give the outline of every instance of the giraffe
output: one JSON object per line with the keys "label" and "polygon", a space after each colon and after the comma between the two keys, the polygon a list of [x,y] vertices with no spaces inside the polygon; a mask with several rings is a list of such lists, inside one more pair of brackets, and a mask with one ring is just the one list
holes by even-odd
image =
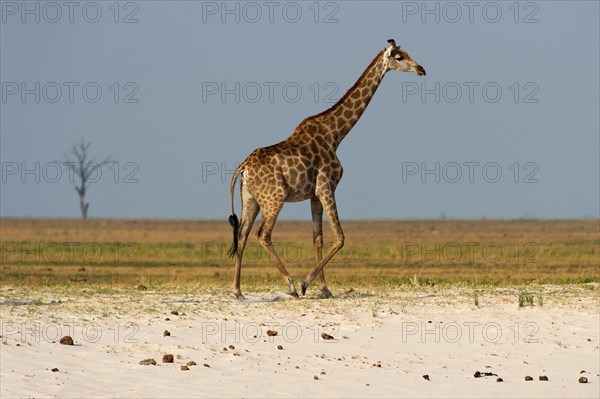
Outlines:
{"label": "giraffe", "polygon": [[[323,268],[344,245],[344,235],[339,221],[335,197],[335,190],[342,176],[343,168],[336,154],[337,148],[364,112],[386,73],[391,70],[415,73],[420,76],[426,75],[425,69],[412,59],[394,40],[390,38],[387,49],[379,52],[356,82],[339,101],[326,111],[306,118],[298,125],[292,135],[277,144],[254,150],[239,166],[233,174],[230,189],[232,211],[229,222],[233,228],[233,243],[228,255],[235,258],[234,295],[239,299],[244,299],[240,287],[240,279],[243,253],[250,231],[259,212],[262,216],[255,236],[268,253],[289,287],[289,295],[299,297],[293,281],[275,250],[270,237],[278,216],[285,202],[296,202],[310,199],[313,227],[313,241],[316,265],[303,282],[299,282],[299,290],[304,296],[308,286],[318,275],[320,288],[326,297],[334,298],[326,284]],[[333,245],[323,258],[323,239],[322,224],[324,210],[333,232]],[[240,186],[242,207],[241,222],[236,216],[234,206],[234,191],[238,175],[241,181]]]}

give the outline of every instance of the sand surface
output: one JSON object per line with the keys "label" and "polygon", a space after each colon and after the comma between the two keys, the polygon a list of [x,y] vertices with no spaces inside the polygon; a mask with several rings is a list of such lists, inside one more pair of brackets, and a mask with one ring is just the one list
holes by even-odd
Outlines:
{"label": "sand surface", "polygon": [[[538,286],[531,290],[535,295],[533,306],[518,307],[518,289],[488,288],[478,291],[479,306],[475,306],[472,288],[405,287],[379,292],[358,288],[348,293],[338,290],[335,300],[318,299],[313,288],[304,299],[290,299],[280,292],[259,291],[247,293],[247,301],[239,302],[227,293],[209,289],[147,291],[82,289],[67,292],[51,288],[40,291],[4,287],[0,292],[1,339],[0,352],[0,397],[273,397],[600,397],[599,306],[597,284],[574,286]],[[61,345],[58,340],[67,334],[73,338],[75,345]],[[140,360],[155,358],[157,365],[139,365]],[[174,363],[161,363],[164,354],[173,354]],[[184,372],[180,367],[190,361],[197,363]],[[589,379],[587,385],[577,382],[582,375]],[[476,371],[493,375],[475,378]],[[268,336],[267,330],[277,331],[277,336]],[[324,340],[322,333],[329,334],[333,339]],[[543,374],[549,381],[538,380]],[[528,374],[534,381],[524,381]]]}

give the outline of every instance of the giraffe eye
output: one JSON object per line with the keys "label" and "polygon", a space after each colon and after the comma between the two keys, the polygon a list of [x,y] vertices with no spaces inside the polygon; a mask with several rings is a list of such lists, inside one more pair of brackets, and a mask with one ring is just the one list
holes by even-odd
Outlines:
{"label": "giraffe eye", "polygon": [[400,61],[404,59],[404,58],[403,56],[399,55],[394,58],[398,61]]}

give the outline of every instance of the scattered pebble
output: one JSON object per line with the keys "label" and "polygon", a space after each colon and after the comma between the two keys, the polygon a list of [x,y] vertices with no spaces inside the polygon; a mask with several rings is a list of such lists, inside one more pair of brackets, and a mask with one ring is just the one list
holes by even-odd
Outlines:
{"label": "scattered pebble", "polygon": [[166,319],[165,317],[165,321],[170,321],[171,319],[167,317]]}
{"label": "scattered pebble", "polygon": [[282,345],[278,345],[277,348],[279,350],[283,350],[283,346]]}
{"label": "scattered pebble", "polygon": [[278,332],[273,330],[267,330],[267,332],[266,332],[268,336],[274,336],[278,335]]}
{"label": "scattered pebble", "polygon": [[170,313],[173,315],[179,315],[179,312],[176,310],[172,310]]}
{"label": "scattered pebble", "polygon": [[325,340],[330,340],[334,339],[334,337],[328,334],[323,332],[321,335],[321,337]]}
{"label": "scattered pebble", "polygon": [[490,372],[481,372],[477,371],[474,373],[474,377],[477,378],[485,377],[490,376],[497,376],[497,374]]}
{"label": "scattered pebble", "polygon": [[422,376],[425,380],[430,381],[430,378],[428,374],[426,374]]}
{"label": "scattered pebble", "polygon": [[347,289],[344,293],[347,294],[349,294],[355,291],[354,290],[353,288],[352,288]]}
{"label": "scattered pebble", "polygon": [[588,381],[588,379],[584,376],[583,376],[579,378],[578,381],[580,383],[587,383]]}
{"label": "scattered pebble", "polygon": [[230,349],[234,350],[235,348],[235,346],[233,345],[229,345],[229,349]]}
{"label": "scattered pebble", "polygon": [[64,336],[59,340],[60,344],[65,345],[73,345],[74,343],[72,337],[68,336]]}
{"label": "scattered pebble", "polygon": [[586,371],[585,370],[581,370],[580,373],[581,374],[586,373]]}
{"label": "scattered pebble", "polygon": [[190,369],[189,368],[187,365],[181,365],[180,368],[182,371],[186,371]]}
{"label": "scattered pebble", "polygon": [[539,378],[540,381],[548,381],[548,377],[544,375],[540,375]]}
{"label": "scattered pebble", "polygon": [[[51,371],[54,372],[59,372],[59,369],[57,368],[52,368]],[[587,383],[587,378],[586,381]]]}
{"label": "scattered pebble", "polygon": [[164,363],[173,363],[174,361],[174,356],[171,354],[165,354],[164,356],[163,354],[162,361]]}
{"label": "scattered pebble", "polygon": [[503,382],[503,379],[499,377],[496,379],[496,382]]}
{"label": "scattered pebble", "polygon": [[525,381],[531,381],[534,379],[530,376],[525,376]]}
{"label": "scattered pebble", "polygon": [[140,365],[156,365],[156,361],[152,358],[147,358],[149,359],[145,359],[139,362]]}
{"label": "scattered pebble", "polygon": [[163,336],[169,336],[172,334],[167,330],[166,330],[163,332]]}
{"label": "scattered pebble", "polygon": [[316,375],[314,375],[313,378],[315,380],[319,380],[319,377]]}
{"label": "scattered pebble", "polygon": [[147,287],[145,285],[141,284],[137,286],[137,290],[142,291],[146,291],[147,289]]}
{"label": "scattered pebble", "polygon": [[211,366],[209,364],[205,363],[202,365],[207,368],[210,368]]}
{"label": "scattered pebble", "polygon": [[189,361],[185,364],[189,367],[197,365],[198,364],[194,361],[191,360]]}

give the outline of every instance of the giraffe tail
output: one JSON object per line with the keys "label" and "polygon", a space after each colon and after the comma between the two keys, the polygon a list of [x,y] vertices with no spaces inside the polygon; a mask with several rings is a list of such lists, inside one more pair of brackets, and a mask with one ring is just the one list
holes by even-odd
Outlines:
{"label": "giraffe tail", "polygon": [[229,223],[233,229],[233,242],[231,247],[228,252],[228,256],[231,258],[235,256],[237,252],[238,248],[239,230],[239,221],[234,208],[234,198],[235,184],[239,175],[243,169],[243,164],[236,169],[233,175],[230,188],[231,206],[232,212],[229,218]]}

